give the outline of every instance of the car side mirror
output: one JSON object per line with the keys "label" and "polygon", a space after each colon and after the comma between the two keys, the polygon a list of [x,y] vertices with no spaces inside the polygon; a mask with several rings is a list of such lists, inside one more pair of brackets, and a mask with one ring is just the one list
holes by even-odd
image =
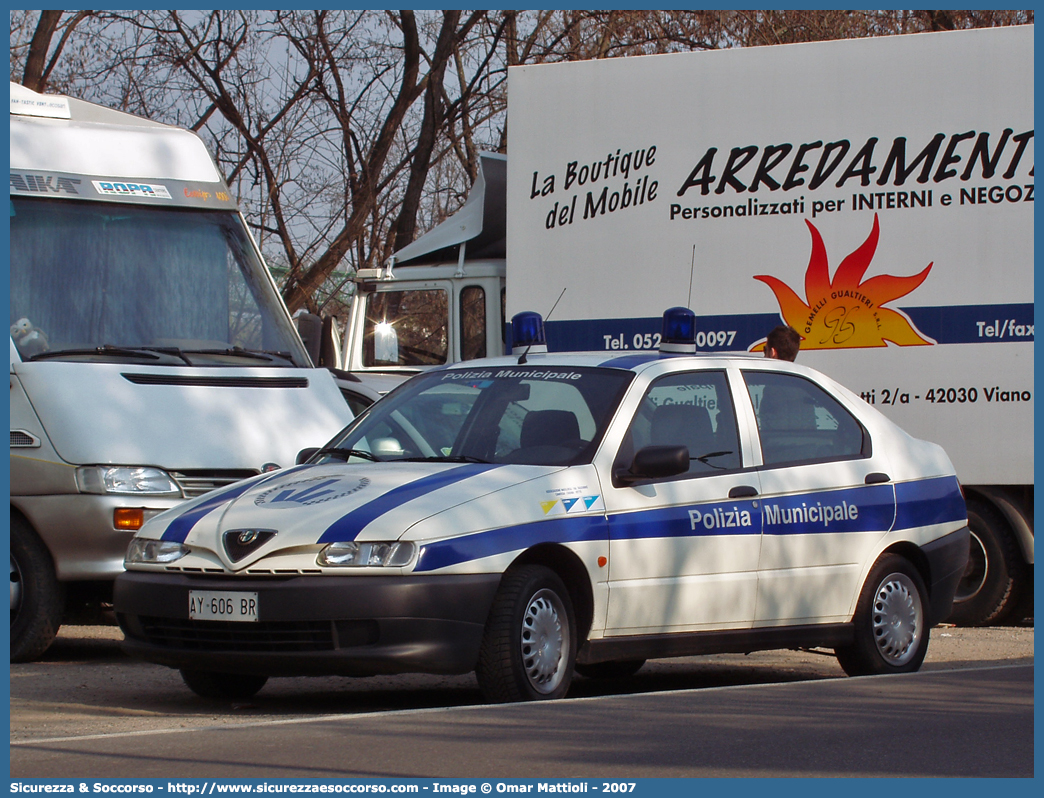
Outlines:
{"label": "car side mirror", "polygon": [[318,447],[311,447],[300,450],[296,458],[296,464],[300,465],[305,463],[320,450]]}
{"label": "car side mirror", "polygon": [[628,485],[642,479],[659,479],[679,475],[688,471],[690,463],[689,447],[672,445],[669,446],[647,446],[637,451],[628,470],[620,469],[614,473],[614,481],[622,485]]}

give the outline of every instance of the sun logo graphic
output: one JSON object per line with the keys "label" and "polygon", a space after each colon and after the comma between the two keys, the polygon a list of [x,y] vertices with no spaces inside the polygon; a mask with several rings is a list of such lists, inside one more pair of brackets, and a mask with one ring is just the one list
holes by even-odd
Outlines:
{"label": "sun logo graphic", "polygon": [[[871,232],[863,244],[842,260],[831,280],[825,244],[817,228],[806,219],[812,238],[812,250],[805,276],[805,302],[785,283],[772,276],[757,274],[754,278],[767,284],[775,294],[784,320],[801,334],[801,350],[882,347],[891,343],[902,346],[932,345],[936,343],[921,334],[906,315],[885,305],[908,294],[923,283],[932,268],[932,262],[919,274],[906,277],[879,275],[863,280],[877,247],[879,236],[879,220],[875,213]],[[751,351],[764,351],[763,342],[753,347]]]}

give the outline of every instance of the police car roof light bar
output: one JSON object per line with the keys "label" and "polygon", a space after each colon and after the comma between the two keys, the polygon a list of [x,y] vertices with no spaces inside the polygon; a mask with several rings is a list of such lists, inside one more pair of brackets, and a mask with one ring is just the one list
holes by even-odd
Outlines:
{"label": "police car roof light bar", "polygon": [[524,355],[530,353],[547,353],[547,347],[543,319],[539,313],[531,311],[524,311],[515,315],[511,320],[512,328],[512,354]]}
{"label": "police car roof light bar", "polygon": [[695,354],[696,348],[695,312],[686,307],[674,307],[664,311],[661,340],[659,350],[663,353],[682,354]]}

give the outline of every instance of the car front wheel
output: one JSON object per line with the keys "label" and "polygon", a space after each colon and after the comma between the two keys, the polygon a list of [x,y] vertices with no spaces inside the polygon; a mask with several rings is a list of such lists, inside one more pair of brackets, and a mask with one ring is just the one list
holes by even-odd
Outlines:
{"label": "car front wheel", "polygon": [[861,591],[854,618],[854,640],[852,644],[836,649],[836,657],[849,676],[913,672],[918,670],[926,654],[929,640],[928,597],[922,578],[909,561],[895,554],[885,554],[875,563]]}
{"label": "car front wheel", "polygon": [[10,660],[14,662],[30,662],[40,657],[51,644],[57,635],[62,619],[65,603],[64,586],[57,579],[49,552],[24,519],[12,513],[10,533],[11,595]]}
{"label": "car front wheel", "polygon": [[550,569],[537,565],[528,565],[506,573],[493,603],[483,636],[476,673],[480,687],[486,699],[496,703],[560,698],[565,696],[571,683],[576,652],[576,624],[571,600],[562,580]]}

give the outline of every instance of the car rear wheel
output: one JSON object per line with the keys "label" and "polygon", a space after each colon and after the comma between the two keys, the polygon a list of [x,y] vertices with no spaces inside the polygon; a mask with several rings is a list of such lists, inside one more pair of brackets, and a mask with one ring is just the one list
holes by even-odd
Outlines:
{"label": "car rear wheel", "polygon": [[851,645],[835,649],[836,657],[849,676],[914,672],[918,670],[926,654],[929,640],[928,597],[923,581],[915,568],[903,557],[891,553],[881,557],[871,570],[859,597],[854,619],[855,639]]}
{"label": "car rear wheel", "polygon": [[991,504],[970,499],[967,503],[968,522],[971,535],[968,564],[956,591],[952,611],[947,621],[962,626],[984,626],[1002,621],[1018,602],[1017,588],[1022,576],[1022,561],[1008,524],[1000,513]]}
{"label": "car rear wheel", "polygon": [[562,580],[550,569],[537,565],[528,565],[506,573],[492,605],[481,645],[476,674],[485,698],[493,703],[561,698],[565,696],[571,683],[576,651],[576,624],[571,600]]}
{"label": "car rear wheel", "polygon": [[57,579],[50,554],[25,520],[12,513],[10,533],[11,595],[10,662],[28,662],[39,658],[49,647],[57,635],[63,615],[65,602],[64,586]]}
{"label": "car rear wheel", "polygon": [[180,673],[187,686],[198,695],[204,698],[214,700],[243,700],[251,698],[262,689],[268,680],[268,676],[248,674],[234,674],[186,669],[182,669]]}

